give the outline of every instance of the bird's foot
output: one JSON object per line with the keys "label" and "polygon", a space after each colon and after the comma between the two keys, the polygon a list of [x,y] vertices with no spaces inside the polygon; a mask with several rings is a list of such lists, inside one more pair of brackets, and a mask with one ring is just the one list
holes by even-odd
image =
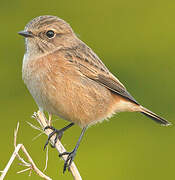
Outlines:
{"label": "bird's foot", "polygon": [[48,144],[50,139],[51,139],[52,136],[56,134],[56,136],[54,140],[54,144],[53,147],[55,147],[55,143],[56,145],[58,138],[60,140],[62,138],[64,130],[62,129],[58,130],[52,126],[47,126],[44,128],[44,132],[46,129],[51,129],[54,131],[50,133],[46,142],[44,146],[44,150]]}
{"label": "bird's foot", "polygon": [[75,149],[71,152],[64,152],[60,154],[59,153],[59,157],[62,157],[64,155],[68,155],[66,161],[64,163],[63,172],[64,174],[66,170],[68,167],[68,171],[69,170],[72,163],[75,157],[76,153],[76,149]]}

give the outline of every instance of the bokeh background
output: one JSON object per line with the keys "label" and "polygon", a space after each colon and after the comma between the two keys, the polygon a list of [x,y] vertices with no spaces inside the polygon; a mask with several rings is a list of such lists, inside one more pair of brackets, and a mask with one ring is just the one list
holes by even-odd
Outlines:
{"label": "bokeh background", "polygon": [[[175,1],[167,0],[166,1],[160,0],[110,0],[106,1],[98,0],[71,0],[67,1],[55,0],[50,1],[36,0],[25,1],[19,0],[11,0],[7,1],[1,1],[0,10],[0,97],[0,135],[1,139],[0,160],[0,170],[3,170],[9,159],[13,151],[13,132],[19,120],[20,126],[18,137],[18,142],[23,143],[40,169],[44,169],[45,159],[45,153],[42,148],[47,137],[43,135],[35,140],[32,139],[38,135],[38,131],[31,128],[26,122],[28,121],[36,125],[38,124],[31,117],[34,111],[37,111],[37,106],[24,85],[21,76],[21,72],[22,60],[25,48],[23,38],[17,35],[17,32],[23,29],[26,23],[36,16],[49,14],[58,16],[70,23],[74,30],[82,40],[88,44],[99,56],[107,66],[126,86],[128,90],[137,100],[148,108],[164,117],[175,124],[175,85],[174,81],[175,71]],[[106,121],[89,128],[79,148],[75,161],[83,178],[87,180],[97,179],[106,180],[108,179],[113,180],[156,180],[170,180],[175,179],[175,126],[163,127],[138,113],[121,113],[113,117],[110,121]],[[62,174],[63,161],[58,158],[57,152],[53,149],[49,147],[49,155],[48,168],[45,173],[54,179],[72,179],[70,173]],[[19,161],[15,160],[5,179],[11,180],[18,179],[41,179],[34,173],[28,178],[29,171],[18,175],[16,172],[24,168],[18,165]],[[74,127],[66,132],[62,142],[68,150],[72,150],[77,140],[81,130],[79,127]],[[68,123],[58,117],[54,117],[54,123],[55,127],[60,128]]]}

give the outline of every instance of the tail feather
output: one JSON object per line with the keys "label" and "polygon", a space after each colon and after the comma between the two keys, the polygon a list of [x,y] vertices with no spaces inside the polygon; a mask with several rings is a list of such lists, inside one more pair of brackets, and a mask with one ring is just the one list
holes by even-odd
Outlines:
{"label": "tail feather", "polygon": [[141,106],[140,105],[141,111],[140,112],[146,116],[150,118],[158,123],[160,123],[162,125],[167,126],[171,125],[171,123],[159,116],[147,109]]}

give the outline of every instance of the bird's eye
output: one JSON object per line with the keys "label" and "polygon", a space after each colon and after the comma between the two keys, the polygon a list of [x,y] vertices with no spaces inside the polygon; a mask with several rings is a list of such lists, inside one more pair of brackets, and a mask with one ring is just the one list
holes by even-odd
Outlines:
{"label": "bird's eye", "polygon": [[54,31],[52,30],[50,30],[46,32],[47,37],[49,38],[53,38],[55,35]]}

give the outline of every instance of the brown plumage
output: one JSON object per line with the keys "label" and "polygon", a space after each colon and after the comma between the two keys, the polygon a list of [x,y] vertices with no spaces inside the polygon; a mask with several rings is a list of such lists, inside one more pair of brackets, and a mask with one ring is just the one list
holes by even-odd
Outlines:
{"label": "brown plumage", "polygon": [[[26,85],[36,102],[41,111],[45,110],[51,114],[57,115],[69,121],[77,124],[84,129],[88,126],[96,123],[110,117],[115,113],[125,111],[140,112],[163,125],[169,125],[170,123],[142,106],[129,94],[124,86],[107,68],[99,58],[87,45],[77,38],[70,26],[63,20],[54,16],[41,16],[36,18],[27,24],[24,31],[18,33],[26,37],[26,52],[23,61],[23,79]],[[73,158],[70,157],[65,165],[64,170],[70,165]]]}

